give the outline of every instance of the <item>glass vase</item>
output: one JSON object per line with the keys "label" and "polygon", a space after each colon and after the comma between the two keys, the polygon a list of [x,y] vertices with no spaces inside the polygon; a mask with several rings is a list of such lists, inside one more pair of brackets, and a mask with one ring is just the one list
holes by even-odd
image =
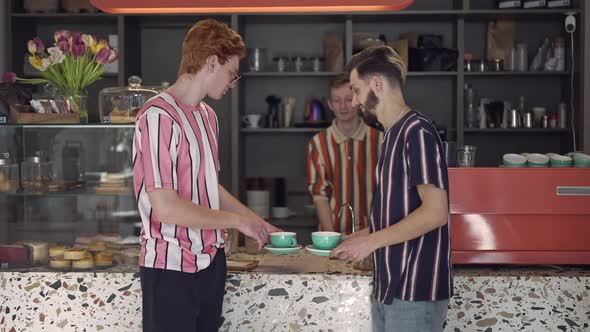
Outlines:
{"label": "glass vase", "polygon": [[70,111],[71,112],[78,113],[80,117],[80,124],[88,124],[88,112],[87,103],[88,95],[87,91],[63,91],[63,95],[66,102]]}

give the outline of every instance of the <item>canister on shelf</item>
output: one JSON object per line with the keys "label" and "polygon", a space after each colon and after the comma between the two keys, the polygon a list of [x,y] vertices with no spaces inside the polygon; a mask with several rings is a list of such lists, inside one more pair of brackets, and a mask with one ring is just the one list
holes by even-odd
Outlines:
{"label": "canister on shelf", "polygon": [[510,120],[509,127],[512,128],[518,128],[519,126],[519,113],[514,107],[510,112]]}
{"label": "canister on shelf", "polygon": [[301,56],[296,56],[292,58],[294,71],[297,72],[301,72],[305,70],[304,67],[304,65],[306,58]]}
{"label": "canister on shelf", "polygon": [[550,128],[554,129],[557,128],[557,118],[558,120],[557,114],[552,114],[549,120]]}
{"label": "canister on shelf", "polygon": [[499,72],[504,70],[504,61],[501,59],[494,59],[493,64],[493,71]]}
{"label": "canister on shelf", "polygon": [[528,70],[528,48],[527,44],[523,43],[518,43],[516,49],[516,63],[514,67],[514,71],[525,72]]}
{"label": "canister on shelf", "polygon": [[567,128],[567,108],[566,103],[562,102],[559,105],[559,113],[558,118],[559,128],[563,129]]}
{"label": "canister on shelf", "polygon": [[252,48],[248,50],[248,58],[249,70],[252,72],[259,72],[264,71],[266,64],[266,58],[267,50],[263,48]]}
{"label": "canister on shelf", "polygon": [[478,70],[481,72],[485,72],[486,70],[486,63],[485,59],[481,59],[479,62],[479,66]]}
{"label": "canister on shelf", "polygon": [[543,115],[542,123],[542,127],[544,128],[548,128],[548,117],[547,115]]}
{"label": "canister on shelf", "polygon": [[526,112],[524,116],[524,127],[527,128],[532,128],[533,126],[533,120],[532,113],[530,112]]}
{"label": "canister on shelf", "polygon": [[49,185],[52,181],[52,163],[44,159],[41,152],[37,151],[34,155],[27,158],[21,163],[22,185],[24,191],[28,193],[43,193],[48,191]]}
{"label": "canister on shelf", "polygon": [[14,163],[10,158],[10,154],[6,152],[1,154],[0,155],[0,192],[7,193],[14,193],[18,188],[18,183],[19,173],[18,164]]}

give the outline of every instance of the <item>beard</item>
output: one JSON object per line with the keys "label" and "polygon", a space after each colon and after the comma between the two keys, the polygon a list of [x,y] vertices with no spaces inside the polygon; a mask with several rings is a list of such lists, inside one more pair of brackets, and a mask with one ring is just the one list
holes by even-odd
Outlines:
{"label": "beard", "polygon": [[380,101],[378,97],[376,96],[372,90],[369,90],[366,100],[363,104],[365,110],[374,113],[376,110],[376,108]]}
{"label": "beard", "polygon": [[367,96],[366,100],[363,104],[364,111],[362,113],[362,117],[366,124],[383,132],[384,127],[378,120],[376,114],[376,108],[380,101],[378,97],[374,93],[371,89]]}

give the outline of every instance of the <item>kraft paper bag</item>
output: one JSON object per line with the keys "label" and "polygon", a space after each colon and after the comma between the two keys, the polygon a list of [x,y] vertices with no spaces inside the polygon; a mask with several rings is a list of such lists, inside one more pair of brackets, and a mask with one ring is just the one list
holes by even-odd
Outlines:
{"label": "kraft paper bag", "polygon": [[498,20],[488,23],[487,38],[487,52],[486,56],[488,61],[492,61],[496,59],[500,59],[504,61],[504,68],[512,68],[511,57],[511,52],[514,45],[514,41],[515,25],[513,20]]}

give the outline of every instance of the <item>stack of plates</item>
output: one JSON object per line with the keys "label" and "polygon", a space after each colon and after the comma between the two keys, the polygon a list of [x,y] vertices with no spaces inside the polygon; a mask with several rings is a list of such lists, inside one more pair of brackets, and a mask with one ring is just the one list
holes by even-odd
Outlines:
{"label": "stack of plates", "polygon": [[560,168],[567,167],[590,167],[590,156],[582,153],[568,153],[568,155],[562,155],[554,153],[541,154],[535,153],[530,154],[528,153],[517,154],[513,153],[503,155],[503,163],[499,167],[533,167],[531,168],[548,167]]}

